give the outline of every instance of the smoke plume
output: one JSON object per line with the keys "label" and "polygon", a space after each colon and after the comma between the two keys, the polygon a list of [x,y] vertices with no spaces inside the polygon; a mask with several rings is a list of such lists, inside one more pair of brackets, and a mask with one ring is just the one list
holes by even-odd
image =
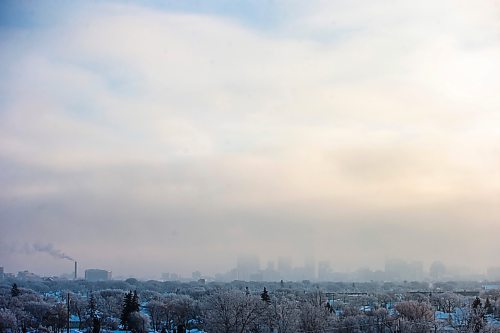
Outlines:
{"label": "smoke plume", "polygon": [[52,244],[40,244],[38,243],[33,245],[33,249],[38,252],[43,252],[48,254],[56,258],[62,259],[66,259],[71,261],[75,261],[76,260],[67,255],[59,249],[55,249]]}

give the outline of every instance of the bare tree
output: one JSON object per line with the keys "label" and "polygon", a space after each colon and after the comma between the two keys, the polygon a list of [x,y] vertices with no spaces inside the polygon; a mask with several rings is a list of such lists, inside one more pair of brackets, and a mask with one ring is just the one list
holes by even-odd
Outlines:
{"label": "bare tree", "polygon": [[259,297],[232,290],[218,290],[204,300],[203,320],[206,328],[209,332],[232,333],[242,333],[249,332],[257,327],[261,318],[265,311],[265,305]]}
{"label": "bare tree", "polygon": [[300,312],[298,300],[285,297],[280,297],[282,298],[273,300],[271,308],[271,312],[274,319],[273,323],[278,333],[291,333],[297,331],[300,323]]}
{"label": "bare tree", "polygon": [[14,313],[9,309],[2,309],[4,308],[0,309],[0,332],[6,332],[10,330],[12,332],[16,332],[17,330],[17,319]]}
{"label": "bare tree", "polygon": [[409,301],[405,301],[399,303],[394,306],[396,310],[400,315],[401,320],[398,321],[399,325],[399,329],[403,332],[427,332],[431,330],[431,328],[435,327],[434,315],[434,311],[430,304],[423,302]]}

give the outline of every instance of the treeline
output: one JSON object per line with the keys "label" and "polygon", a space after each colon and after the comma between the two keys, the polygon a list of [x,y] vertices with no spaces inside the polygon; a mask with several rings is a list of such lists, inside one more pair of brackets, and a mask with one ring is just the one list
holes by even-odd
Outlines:
{"label": "treeline", "polygon": [[[269,289],[259,284],[249,284],[241,281],[229,284],[164,284],[151,289],[144,288],[144,283],[131,279],[120,283],[121,288],[99,288],[111,286],[104,284],[84,284],[90,288],[81,288],[83,283],[63,281],[59,287],[52,281],[46,281],[51,287],[31,289],[32,284],[21,281],[0,287],[0,332],[63,332],[67,327],[70,317],[70,327],[85,332],[99,333],[104,331],[123,330],[140,333],[151,331],[183,333],[191,329],[197,329],[212,333],[259,333],[371,332],[375,333],[398,332],[500,332],[500,322],[495,319],[500,317],[500,290],[483,292],[478,296],[463,296],[459,293],[435,291],[424,292],[404,291],[384,291],[379,288],[371,292],[363,291],[358,287],[350,285],[345,289],[325,292],[324,286],[307,283],[298,284],[280,283],[271,285]],[[345,292],[350,288],[358,288],[357,292]]]}

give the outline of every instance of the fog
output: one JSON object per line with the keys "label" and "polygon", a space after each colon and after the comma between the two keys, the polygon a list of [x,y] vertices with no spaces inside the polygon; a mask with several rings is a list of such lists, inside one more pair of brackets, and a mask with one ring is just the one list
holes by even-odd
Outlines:
{"label": "fog", "polygon": [[309,2],[302,4],[277,1],[231,5],[223,1],[202,5],[195,1],[135,4],[120,1],[66,3],[4,2],[0,6],[0,266],[11,272],[27,269],[40,274],[59,274],[73,271],[72,263],[50,254],[50,250],[76,259],[83,268],[105,268],[117,276],[159,277],[163,271],[190,275],[195,269],[211,275],[235,267],[238,254],[257,254],[263,263],[285,255],[301,266],[307,257],[330,261],[334,271],[348,271],[364,266],[379,270],[389,258],[423,261],[427,266],[435,260],[484,272],[488,266],[499,266],[500,202],[500,8],[492,1],[404,1]]}

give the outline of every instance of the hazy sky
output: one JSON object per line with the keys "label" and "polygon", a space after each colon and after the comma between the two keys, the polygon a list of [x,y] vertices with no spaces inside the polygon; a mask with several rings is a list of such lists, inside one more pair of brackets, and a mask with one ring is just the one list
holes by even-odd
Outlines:
{"label": "hazy sky", "polygon": [[183,1],[84,1],[0,1],[0,264],[8,272],[26,269],[42,274],[71,272],[71,262],[51,257],[44,249],[76,258],[84,268],[106,268],[115,275],[158,276],[162,271],[189,274],[196,269],[209,274],[233,267],[239,253],[258,253],[263,261],[289,255],[300,265],[306,256],[330,260],[335,270],[353,269],[361,264],[378,269],[388,257],[429,262],[437,258],[452,265],[468,265],[481,270],[499,264],[500,242],[500,6],[498,1],[280,1]]}

